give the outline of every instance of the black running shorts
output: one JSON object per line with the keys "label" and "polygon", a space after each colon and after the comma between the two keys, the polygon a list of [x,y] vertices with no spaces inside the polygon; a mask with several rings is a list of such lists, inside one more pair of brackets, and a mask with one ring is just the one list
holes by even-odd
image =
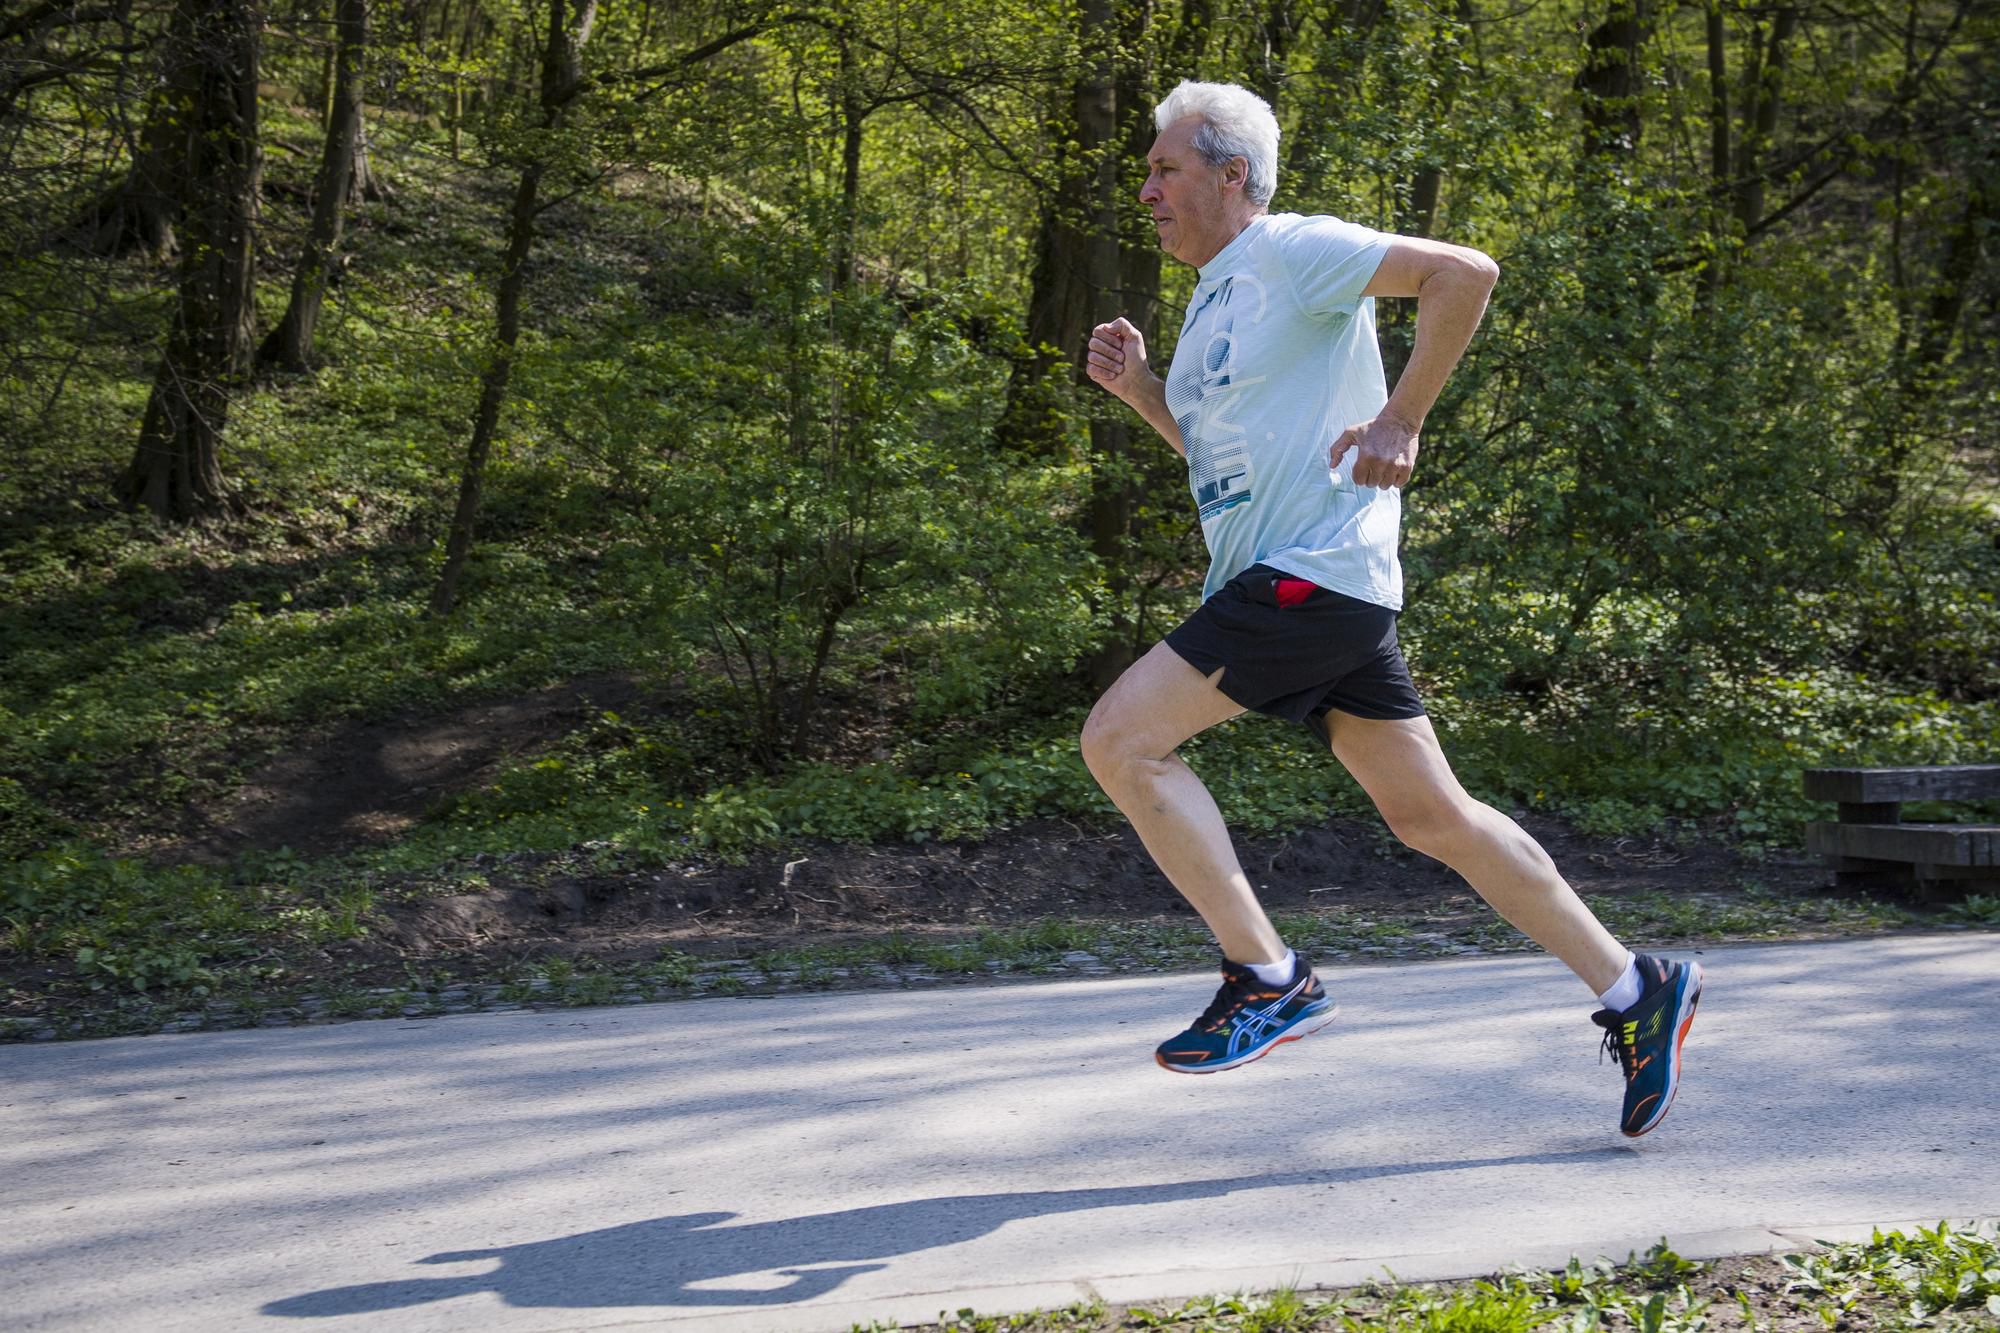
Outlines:
{"label": "black running shorts", "polygon": [[1405,720],[1425,714],[1397,642],[1395,611],[1311,584],[1260,563],[1237,575],[1164,639],[1175,652],[1207,676],[1222,668],[1219,689],[1246,709],[1308,725],[1324,742],[1328,736],[1326,714],[1334,709],[1367,719]]}

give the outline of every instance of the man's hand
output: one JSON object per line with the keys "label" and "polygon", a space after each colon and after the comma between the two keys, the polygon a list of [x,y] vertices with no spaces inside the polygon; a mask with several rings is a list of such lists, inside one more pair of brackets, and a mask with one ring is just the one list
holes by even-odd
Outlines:
{"label": "man's hand", "polygon": [[1091,379],[1131,407],[1178,452],[1186,453],[1179,427],[1166,406],[1164,381],[1150,371],[1143,335],[1129,321],[1122,317],[1094,327],[1087,352],[1086,369]]}
{"label": "man's hand", "polygon": [[1349,427],[1332,443],[1329,466],[1336,469],[1349,449],[1357,451],[1351,479],[1356,486],[1400,487],[1407,483],[1419,452],[1419,436],[1417,428],[1384,414]]}
{"label": "man's hand", "polygon": [[1154,378],[1149,370],[1143,334],[1125,318],[1121,317],[1093,329],[1088,351],[1086,370],[1091,379],[1122,400],[1133,402],[1135,393]]}

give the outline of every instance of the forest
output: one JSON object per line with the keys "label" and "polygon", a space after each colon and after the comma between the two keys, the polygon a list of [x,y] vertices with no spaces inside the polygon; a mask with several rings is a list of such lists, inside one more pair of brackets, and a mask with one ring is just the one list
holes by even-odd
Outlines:
{"label": "forest", "polygon": [[[1483,326],[1430,418],[1404,503],[1405,647],[1447,751],[1470,790],[1590,835],[1705,839],[1751,857],[1798,845],[1801,770],[1828,762],[1991,762],[2000,749],[2000,7],[1987,0],[871,0],[832,5],[725,0],[3,0],[0,37],[0,958],[116,991],[201,986],[277,938],[353,938],[385,895],[482,885],[495,856],[582,856],[607,876],[813,845],[975,840],[1027,820],[1115,821],[1075,749],[1090,700],[1197,603],[1207,562],[1180,458],[1080,371],[1091,325],[1124,314],[1167,362],[1194,274],[1161,253],[1138,197],[1156,104],[1183,77],[1243,83],[1273,104],[1283,129],[1275,207],[1479,248],[1502,272]],[[1261,835],[1370,815],[1365,798],[1306,737],[1253,717],[1186,747],[1235,828]],[[365,829],[315,827],[313,757],[347,745],[349,785],[389,784],[354,748],[447,717],[470,755]],[[1415,302],[1381,302],[1381,343],[1392,384],[1414,339]],[[245,809],[289,774],[296,800],[246,834]]]}

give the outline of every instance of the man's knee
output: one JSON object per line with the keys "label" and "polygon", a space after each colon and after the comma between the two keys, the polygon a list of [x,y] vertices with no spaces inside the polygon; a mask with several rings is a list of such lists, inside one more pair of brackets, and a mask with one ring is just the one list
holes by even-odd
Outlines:
{"label": "man's knee", "polygon": [[1117,710],[1100,701],[1086,720],[1080,736],[1080,748],[1086,766],[1101,786],[1107,786],[1129,772],[1134,760],[1145,757],[1134,730],[1123,722]]}
{"label": "man's knee", "polygon": [[1408,848],[1449,864],[1482,834],[1476,815],[1477,806],[1467,798],[1454,800],[1440,793],[1402,800],[1381,810],[1392,833]]}
{"label": "man's knee", "polygon": [[1080,736],[1080,749],[1087,768],[1102,786],[1115,774],[1121,755],[1121,731],[1111,711],[1100,701],[1087,718]]}

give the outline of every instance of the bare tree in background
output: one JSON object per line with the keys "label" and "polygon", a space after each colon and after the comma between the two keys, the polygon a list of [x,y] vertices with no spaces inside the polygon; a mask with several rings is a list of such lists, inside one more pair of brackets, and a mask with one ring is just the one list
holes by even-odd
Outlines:
{"label": "bare tree in background", "polygon": [[348,201],[361,133],[363,69],[368,39],[368,0],[336,0],[335,17],[337,37],[333,91],[321,167],[315,189],[311,224],[304,252],[299,262],[285,314],[257,351],[258,365],[302,372],[309,364],[315,328],[328,283],[333,259],[341,238],[344,209]]}
{"label": "bare tree in background", "polygon": [[[447,543],[446,561],[429,605],[432,616],[447,615],[455,604],[459,582],[470,554],[486,465],[512,374],[520,328],[526,263],[534,238],[536,220],[543,207],[537,198],[549,164],[545,156],[533,155],[523,166],[512,209],[497,301],[497,331],[488,364],[481,378],[481,391]],[[596,0],[550,0],[549,30],[543,56],[540,102],[542,130],[555,131],[563,125],[566,111],[583,86],[581,54],[597,15]]]}
{"label": "bare tree in background", "polygon": [[[93,254],[112,256],[138,251],[163,262],[175,256],[182,146],[175,121],[172,74],[158,63],[164,54],[148,18],[135,18],[129,0],[92,4],[84,0],[46,0],[0,21],[0,123],[21,113],[37,95],[62,91],[103,105],[105,76],[117,78],[116,91],[111,91],[112,125],[122,126],[130,163],[117,179],[69,215],[46,241],[61,238]],[[143,114],[135,131],[125,118],[128,106],[123,60],[136,58],[155,90],[142,100]]]}
{"label": "bare tree in background", "polygon": [[167,346],[156,373],[137,449],[121,481],[121,498],[133,508],[142,505],[162,519],[181,521],[216,512],[229,505],[218,459],[232,393],[250,369],[253,340],[254,236],[262,163],[258,132],[258,78],[262,16],[249,0],[179,0],[164,50],[168,115],[180,153],[181,218],[179,298]]}

